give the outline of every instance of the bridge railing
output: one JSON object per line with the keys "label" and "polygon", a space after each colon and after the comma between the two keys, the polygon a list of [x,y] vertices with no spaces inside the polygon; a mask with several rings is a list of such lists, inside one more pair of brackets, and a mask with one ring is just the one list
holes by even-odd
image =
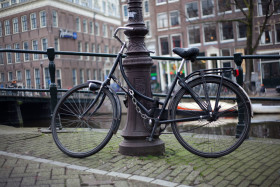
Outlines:
{"label": "bridge railing", "polygon": [[[96,53],[82,52],[61,51],[57,51],[53,48],[48,48],[47,51],[28,50],[14,49],[0,49],[0,53],[6,52],[21,53],[40,54],[44,54],[48,56],[49,62],[49,70],[51,82],[49,89],[20,89],[4,88],[0,88],[0,92],[12,93],[16,91],[20,92],[43,93],[47,93],[51,99],[51,115],[56,105],[58,93],[68,91],[64,89],[57,89],[55,82],[55,64],[54,60],[56,55],[64,55],[85,56],[108,57],[112,58],[118,56],[115,54]],[[240,73],[236,80],[239,85],[243,86],[243,74],[242,63],[243,59],[280,59],[280,55],[243,55],[240,53],[236,53],[232,56],[218,56],[212,57],[198,56],[196,60],[233,60],[235,63]],[[168,57],[152,56],[152,59],[158,60],[179,61],[182,59],[178,57]],[[251,100],[275,101],[280,101],[280,98],[252,97]],[[165,94],[153,94],[156,96],[165,96]],[[125,93],[119,92],[117,93],[121,95]],[[40,94],[37,95],[40,96]]]}

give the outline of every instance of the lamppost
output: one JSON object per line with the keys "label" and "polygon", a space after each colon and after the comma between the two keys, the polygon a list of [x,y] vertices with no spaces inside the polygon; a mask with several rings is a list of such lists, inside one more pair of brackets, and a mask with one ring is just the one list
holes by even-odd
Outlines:
{"label": "lamppost", "polygon": [[[152,96],[150,83],[151,77],[151,67],[153,63],[151,58],[149,52],[145,46],[145,41],[144,43],[145,36],[148,32],[148,30],[145,26],[143,19],[142,12],[142,0],[128,0],[128,4],[129,18],[128,23],[126,26],[135,28],[133,31],[125,31],[124,34],[128,37],[129,41],[127,51],[127,56],[123,62],[126,74],[129,80],[136,89],[143,94],[148,96]],[[158,134],[156,134],[152,142],[148,142],[146,138],[150,133],[146,129],[143,122],[144,121],[139,114],[135,111],[135,106],[129,98],[128,103],[128,108],[127,123],[123,130],[121,134],[124,138],[123,142],[120,143],[119,147],[119,151],[121,154],[138,156],[145,155],[162,155],[164,152],[164,142],[160,140]],[[143,103],[147,108],[150,104],[146,102],[147,103]],[[144,101],[135,96],[141,103]]]}

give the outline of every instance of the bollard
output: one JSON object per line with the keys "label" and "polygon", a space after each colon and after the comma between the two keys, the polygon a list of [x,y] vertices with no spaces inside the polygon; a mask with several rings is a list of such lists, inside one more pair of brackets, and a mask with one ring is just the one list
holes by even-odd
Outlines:
{"label": "bollard", "polygon": [[[235,53],[234,56],[234,61],[237,66],[237,68],[239,72],[239,76],[236,77],[236,80],[238,84],[242,87],[243,85],[243,70],[241,65],[243,60],[241,55],[243,54],[241,53]],[[239,138],[242,133],[242,132],[244,128],[244,116],[243,112],[244,112],[242,108],[238,110],[238,123],[236,129],[236,138]],[[239,106],[239,98],[236,98],[238,104]]]}
{"label": "bollard", "polygon": [[51,82],[50,87],[51,104],[51,117],[52,117],[55,107],[57,103],[57,88],[55,82],[55,65],[54,61],[55,57],[55,49],[53,48],[48,48],[47,51],[47,53],[49,61],[49,70]]}
{"label": "bollard", "polygon": [[[145,26],[143,19],[142,12],[142,0],[128,0],[129,20],[126,26],[135,28],[133,31],[125,31],[124,34],[128,37],[129,41],[127,52],[127,57],[124,59],[123,64],[126,74],[129,80],[136,89],[141,93],[147,96],[151,97],[152,95],[150,81],[151,67],[153,63],[148,50],[146,49],[144,40],[148,30]],[[162,155],[164,152],[164,142],[159,139],[159,134],[156,134],[154,140],[151,142],[149,142],[145,139],[151,134],[146,129],[143,122],[144,121],[141,117],[136,111],[135,106],[129,98],[128,100],[127,123],[123,130],[121,134],[124,138],[123,142],[120,143],[119,148],[119,152],[124,155],[140,156],[155,155]],[[148,108],[149,105],[150,104],[142,100],[139,101]],[[136,94],[136,99],[139,100]]]}

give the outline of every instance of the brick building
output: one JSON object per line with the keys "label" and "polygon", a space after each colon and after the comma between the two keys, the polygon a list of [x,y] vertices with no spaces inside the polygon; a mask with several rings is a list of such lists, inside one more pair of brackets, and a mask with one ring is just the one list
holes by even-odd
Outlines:
{"label": "brick building", "polygon": [[[156,51],[156,55],[163,56],[177,56],[171,52],[173,47],[198,47],[202,56],[230,56],[237,52],[243,53],[246,46],[246,25],[236,21],[228,22],[218,22],[218,20],[226,20],[244,17],[239,8],[232,4],[227,7],[227,1],[221,0],[143,0],[143,13],[146,25],[150,29],[150,33],[146,40],[146,46],[150,49]],[[280,51],[280,9],[277,5],[278,1],[274,0],[269,10],[275,10],[275,12],[268,22],[261,38],[259,47],[257,49],[256,54],[275,54],[279,55]],[[254,71],[252,75],[252,82],[258,90],[262,82],[268,87],[275,87],[280,81],[280,60],[254,60]],[[157,66],[157,81],[161,83],[161,89],[164,90],[171,82],[178,64],[175,62],[154,61]],[[254,39],[255,41],[264,18],[266,0],[254,0]],[[185,68],[184,72],[191,72],[200,68],[210,68],[235,66],[234,62],[230,61],[222,61],[203,61],[190,64]],[[129,14],[127,7],[126,0],[120,0],[123,24],[125,24]],[[247,11],[244,4],[240,1],[244,11]]]}
{"label": "brick building", "polygon": [[[48,47],[53,47],[57,50],[62,51],[109,53],[116,53],[119,46],[118,42],[112,38],[113,33],[116,28],[120,26],[119,8],[119,4],[118,0],[39,0],[2,0],[0,3],[0,48],[39,50],[45,51]],[[10,84],[13,80],[17,80],[18,86],[29,88],[49,88],[50,79],[48,69],[48,60],[46,55],[32,54],[2,53],[0,56],[0,86],[4,87]],[[89,79],[96,79],[103,80],[111,66],[112,59],[108,58],[94,57],[85,57],[60,55],[55,58],[56,70],[56,80],[59,87],[66,88],[72,87]]]}

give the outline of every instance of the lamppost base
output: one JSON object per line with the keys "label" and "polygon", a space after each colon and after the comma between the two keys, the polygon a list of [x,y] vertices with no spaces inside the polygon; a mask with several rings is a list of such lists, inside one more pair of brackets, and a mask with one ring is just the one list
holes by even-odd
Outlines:
{"label": "lamppost base", "polygon": [[150,155],[157,156],[163,155],[165,151],[165,145],[163,141],[160,139],[158,138],[150,142],[144,139],[124,139],[123,142],[120,143],[119,147],[119,151],[122,155],[135,156],[146,156]]}

